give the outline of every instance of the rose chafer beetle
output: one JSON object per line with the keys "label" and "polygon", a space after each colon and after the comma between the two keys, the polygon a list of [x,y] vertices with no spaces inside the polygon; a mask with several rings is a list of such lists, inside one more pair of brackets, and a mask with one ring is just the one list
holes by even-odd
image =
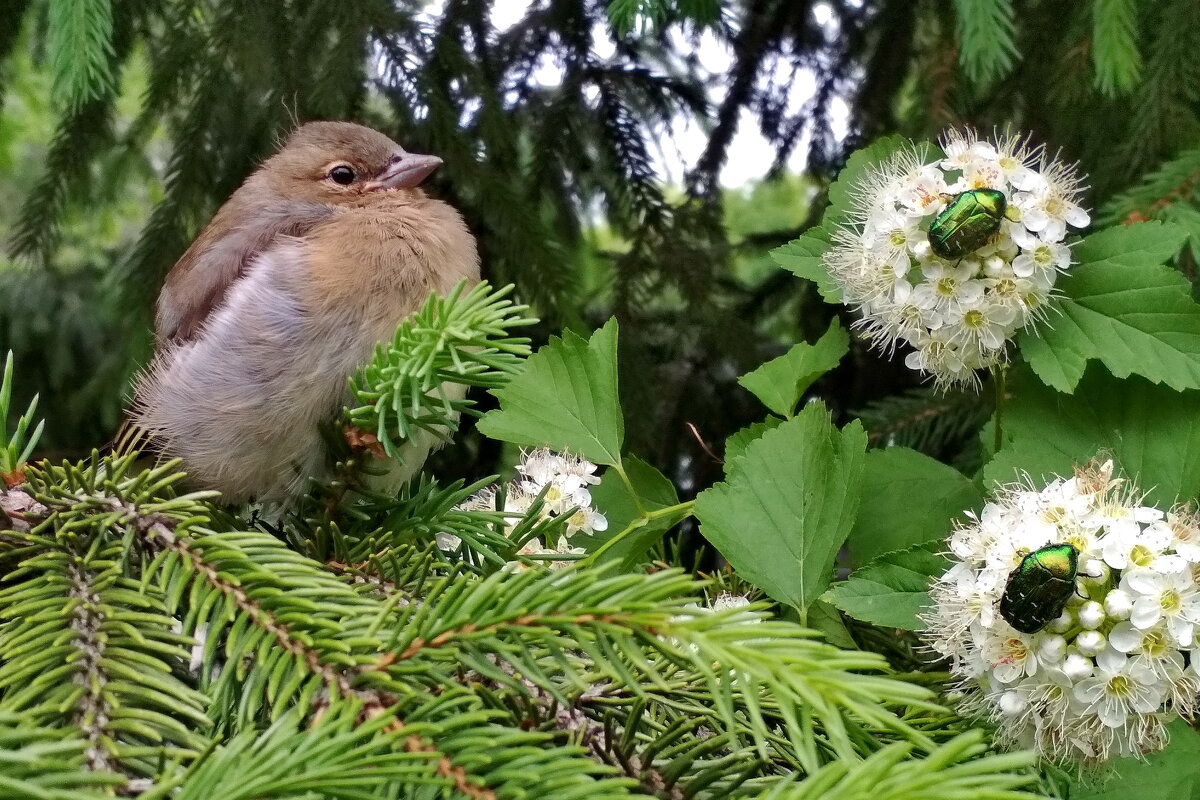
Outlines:
{"label": "rose chafer beetle", "polygon": [[1001,191],[986,188],[964,191],[952,197],[945,208],[936,215],[929,227],[928,236],[932,252],[947,260],[959,259],[983,246],[998,231],[1007,211],[1007,199]]}
{"label": "rose chafer beetle", "polygon": [[1014,629],[1027,634],[1037,633],[1062,614],[1064,607],[1076,588],[1079,552],[1073,545],[1063,543],[1047,545],[1026,555],[1016,569],[1010,574],[1000,601],[1000,614]]}

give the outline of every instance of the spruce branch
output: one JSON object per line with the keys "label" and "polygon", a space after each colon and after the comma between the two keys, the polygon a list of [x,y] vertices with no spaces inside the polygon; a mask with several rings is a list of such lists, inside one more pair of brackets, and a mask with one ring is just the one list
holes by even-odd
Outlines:
{"label": "spruce branch", "polygon": [[756,796],[754,800],[902,800],[917,797],[927,800],[956,800],[963,798],[998,800],[1031,800],[1035,795],[1022,790],[1036,782],[1037,773],[1031,769],[1033,758],[1025,754],[988,755],[983,741],[984,731],[975,730],[955,738],[923,757],[913,758],[912,745],[905,743],[896,743],[879,751],[860,763],[834,762],[799,781],[785,780]]}
{"label": "spruce branch", "polygon": [[87,745],[68,729],[33,725],[21,715],[0,712],[0,785],[6,798],[37,800],[100,800],[127,785],[127,779],[118,773],[92,771],[85,768]]}
{"label": "spruce branch", "polygon": [[1140,183],[1110,200],[1101,210],[1099,223],[1108,225],[1120,222],[1130,223],[1152,219],[1167,219],[1165,215],[1174,204],[1196,205],[1200,195],[1200,148],[1194,148],[1182,152],[1142,179]]}
{"label": "spruce branch", "polygon": [[44,523],[28,533],[10,532],[2,557],[20,561],[0,595],[0,712],[14,712],[39,723],[64,725],[77,731],[84,743],[85,769],[151,776],[161,758],[193,757],[203,745],[195,730],[209,727],[202,697],[176,677],[173,667],[186,660],[191,638],[173,631],[175,620],[163,613],[161,599],[122,574],[121,541],[87,537],[78,526],[60,528],[55,536]]}
{"label": "spruce branch", "polygon": [[[335,774],[283,752],[335,753],[350,739],[396,766],[389,787],[436,787],[487,800],[560,791],[605,798],[626,797],[633,786],[668,797],[755,792],[791,769],[810,774],[833,762],[852,762],[899,740],[919,755],[934,752],[947,727],[929,722],[944,713],[927,690],[889,676],[881,657],[833,649],[793,624],[767,620],[755,609],[713,613],[693,605],[700,586],[679,571],[624,575],[596,569],[479,573],[445,564],[430,547],[394,546],[395,586],[382,586],[357,562],[326,565],[301,555],[267,532],[217,529],[203,497],[174,494],[175,473],[168,467],[130,476],[128,457],[100,459],[93,465],[31,466],[27,485],[4,493],[28,495],[25,532],[9,532],[0,557],[21,563],[0,603],[8,615],[0,625],[0,687],[5,687],[0,712],[48,702],[68,710],[64,720],[88,743],[117,738],[94,722],[123,708],[140,718],[187,701],[165,672],[151,681],[148,695],[112,695],[133,673],[114,661],[129,645],[110,624],[136,625],[156,655],[186,665],[192,632],[205,631],[201,667],[193,676],[204,691],[203,713],[189,726],[206,736],[241,729],[240,737],[213,747],[173,745],[180,768],[160,770],[140,738],[124,733],[109,757],[125,771],[156,778],[146,796],[202,796],[207,789],[228,797],[285,795],[304,774],[338,798],[357,767]],[[57,608],[68,646],[86,656],[69,670],[106,671],[86,694],[68,680],[71,704],[44,693],[64,679],[42,661],[62,662],[60,651],[36,644],[51,608]],[[153,605],[127,617],[106,609],[132,605],[134,595]],[[258,793],[227,783],[236,772]],[[154,728],[163,737],[179,736],[177,729]],[[81,562],[66,556],[95,551]]]}
{"label": "spruce branch", "polygon": [[473,400],[453,396],[449,385],[493,389],[504,385],[530,352],[527,338],[511,336],[511,329],[532,324],[536,320],[523,316],[526,307],[508,301],[512,285],[496,290],[484,281],[467,290],[462,283],[446,297],[432,295],[419,311],[399,326],[391,343],[377,347],[374,359],[349,382],[358,405],[345,413],[352,424],[375,435],[389,457],[401,458],[400,443],[422,429],[442,439],[450,438],[461,413],[475,413]]}
{"label": "spruce branch", "polygon": [[960,45],[960,62],[968,76],[977,83],[984,84],[1002,77],[1012,69],[1019,56],[1015,43],[1015,15],[1012,0],[955,0],[956,28]]}
{"label": "spruce branch", "polygon": [[100,597],[93,587],[91,575],[73,564],[68,567],[71,587],[70,592],[74,607],[70,626],[76,636],[71,645],[79,652],[75,682],[84,687],[77,704],[74,723],[83,733],[87,746],[85,752],[86,765],[89,770],[108,771],[112,769],[111,757],[106,740],[110,739],[107,729],[112,710],[104,690],[108,679],[102,667],[106,642],[101,635],[103,616]]}
{"label": "spruce branch", "polygon": [[1141,76],[1142,60],[1138,45],[1138,23],[1139,9],[1137,0],[1096,0],[1092,5],[1094,32],[1093,60],[1096,70],[1096,82],[1101,91],[1110,95],[1126,94],[1136,86]]}
{"label": "spruce branch", "polygon": [[114,82],[109,61],[112,55],[113,15],[110,0],[49,0],[49,44],[51,64],[53,69],[55,94],[66,107],[74,108],[111,90]]}
{"label": "spruce branch", "polygon": [[870,444],[877,446],[904,446],[930,453],[938,453],[946,447],[960,446],[978,430],[992,410],[990,406],[978,402],[978,397],[972,393],[936,392],[927,387],[919,387],[902,394],[894,395],[877,401],[856,413],[868,431]]}
{"label": "spruce branch", "polygon": [[[495,511],[469,510],[461,507],[474,495],[491,484],[494,476],[467,485],[461,480],[444,486],[424,475],[404,485],[396,496],[382,496],[364,492],[362,500],[351,509],[357,518],[331,539],[334,559],[383,577],[392,571],[391,552],[397,548],[420,547],[435,541],[438,534],[456,538],[464,543],[464,551],[471,556],[468,566],[480,561],[495,570],[511,559],[511,554],[523,542],[518,538],[505,536],[504,525],[511,524],[510,515]],[[402,554],[402,561],[408,561],[408,554]]]}

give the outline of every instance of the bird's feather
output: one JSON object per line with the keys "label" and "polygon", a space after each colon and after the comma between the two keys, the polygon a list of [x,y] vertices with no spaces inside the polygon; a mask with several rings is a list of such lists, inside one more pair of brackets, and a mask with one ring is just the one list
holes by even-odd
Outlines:
{"label": "bird's feather", "polygon": [[431,291],[446,292],[463,279],[478,280],[478,263],[473,240],[457,212],[437,200],[395,198],[389,207],[344,209],[311,228],[303,238],[279,234],[271,245],[251,258],[233,293],[211,313],[197,335],[168,344],[140,382],[135,408],[135,424],[147,432],[164,453],[182,458],[190,473],[231,500],[251,498],[282,502],[304,490],[309,477],[322,474],[325,451],[318,426],[336,416],[345,399],[346,376],[368,359],[376,342],[389,338],[399,320],[412,313]]}
{"label": "bird's feather", "polygon": [[254,257],[266,251],[283,236],[300,237],[340,210],[336,206],[304,202],[276,202],[266,206],[256,205],[258,191],[252,179],[233,195],[169,273],[158,303],[156,317],[156,335],[160,342],[186,341],[194,337],[226,297],[232,284],[244,275]]}
{"label": "bird's feather", "polygon": [[[193,486],[220,490],[228,503],[252,499],[286,504],[305,489],[310,478],[327,474],[328,449],[320,434],[337,420],[346,398],[348,376],[369,358],[375,343],[390,338],[399,322],[418,308],[431,292],[446,293],[461,281],[479,280],[479,262],[475,240],[456,210],[425,195],[417,186],[441,160],[408,152],[383,134],[351,123],[317,122],[301,126],[229,199],[169,274],[156,311],[156,357],[138,381],[131,421],[122,439],[123,448],[147,448],[164,458],[180,458]],[[418,469],[431,442],[413,441],[406,472]]]}

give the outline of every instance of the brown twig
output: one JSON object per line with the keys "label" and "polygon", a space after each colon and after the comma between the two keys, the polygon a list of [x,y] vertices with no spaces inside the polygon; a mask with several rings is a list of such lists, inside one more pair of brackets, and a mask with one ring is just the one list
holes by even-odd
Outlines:
{"label": "brown twig", "polygon": [[724,463],[722,459],[716,455],[710,447],[705,441],[694,424],[690,422],[684,423],[703,451],[718,464]]}

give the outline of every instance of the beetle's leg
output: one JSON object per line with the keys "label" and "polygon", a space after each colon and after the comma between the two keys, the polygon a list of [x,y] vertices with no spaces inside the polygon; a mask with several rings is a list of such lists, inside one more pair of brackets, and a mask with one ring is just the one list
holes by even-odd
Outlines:
{"label": "beetle's leg", "polygon": [[[1082,599],[1089,600],[1089,596],[1080,592],[1078,582],[1075,582],[1074,593],[1081,597]],[[1081,573],[1080,577],[1086,577],[1094,580],[1103,577],[1102,575],[1093,575],[1089,573]]]}

